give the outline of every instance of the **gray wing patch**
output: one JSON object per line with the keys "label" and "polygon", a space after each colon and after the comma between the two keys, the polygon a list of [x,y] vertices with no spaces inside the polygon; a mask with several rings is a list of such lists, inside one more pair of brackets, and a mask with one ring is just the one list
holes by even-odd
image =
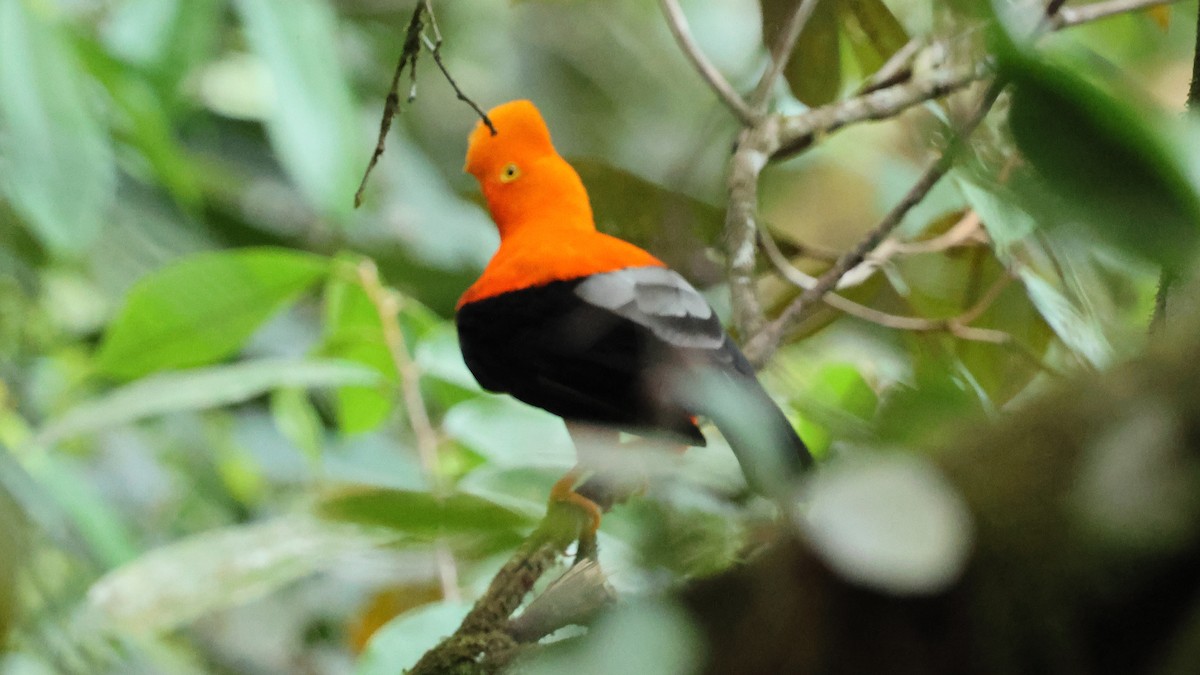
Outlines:
{"label": "gray wing patch", "polygon": [[648,328],[659,338],[671,344],[682,347],[706,349],[718,349],[723,345],[725,338],[720,322],[703,296],[680,275],[672,270],[659,267],[637,267],[591,276],[573,289],[577,296],[589,303],[606,309]]}

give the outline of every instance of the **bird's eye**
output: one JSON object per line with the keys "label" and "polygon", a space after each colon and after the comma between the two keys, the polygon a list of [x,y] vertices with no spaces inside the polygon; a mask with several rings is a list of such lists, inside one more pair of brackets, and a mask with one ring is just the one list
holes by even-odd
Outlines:
{"label": "bird's eye", "polygon": [[515,163],[508,163],[503,169],[500,175],[500,181],[503,183],[511,182],[520,176],[520,170]]}

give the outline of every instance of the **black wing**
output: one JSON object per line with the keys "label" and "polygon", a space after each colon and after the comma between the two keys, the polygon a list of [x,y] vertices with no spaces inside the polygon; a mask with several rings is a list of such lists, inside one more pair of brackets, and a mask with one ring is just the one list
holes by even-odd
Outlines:
{"label": "black wing", "polygon": [[680,435],[696,445],[704,442],[692,418],[692,413],[661,392],[669,369],[699,362],[742,370],[749,368],[724,331],[717,316],[700,293],[675,272],[659,267],[638,267],[515,291],[465,305],[457,315],[460,342],[467,365],[485,389],[504,392],[568,419],[614,425],[634,431],[660,430]]}

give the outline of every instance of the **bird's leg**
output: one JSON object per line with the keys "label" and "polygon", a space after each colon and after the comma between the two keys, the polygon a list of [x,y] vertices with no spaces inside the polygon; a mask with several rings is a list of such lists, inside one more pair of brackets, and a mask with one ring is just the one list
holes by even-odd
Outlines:
{"label": "bird's leg", "polygon": [[597,551],[596,541],[597,532],[601,522],[602,511],[600,505],[576,491],[576,483],[583,473],[582,465],[578,465],[553,484],[550,494],[550,502],[571,504],[581,510],[587,519],[579,534],[576,558],[576,564],[585,559],[595,559]]}
{"label": "bird's leg", "polygon": [[592,476],[579,487],[575,485],[583,475],[594,470],[595,460],[616,448],[619,441],[619,431],[575,422],[567,422],[567,429],[576,448],[579,464],[555,484],[551,492],[551,501],[570,503],[583,510],[589,519],[580,534],[576,562],[596,556],[596,535],[603,512],[610,509],[614,501],[606,481],[597,476]]}

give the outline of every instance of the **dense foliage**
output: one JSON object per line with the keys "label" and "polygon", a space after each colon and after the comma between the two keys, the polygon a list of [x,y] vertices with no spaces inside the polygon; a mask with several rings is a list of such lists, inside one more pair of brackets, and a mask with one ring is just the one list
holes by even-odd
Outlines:
{"label": "dense foliage", "polygon": [[[454,629],[473,599],[543,514],[550,484],[574,463],[574,451],[558,419],[479,389],[461,362],[451,319],[455,300],[486,261],[497,238],[460,163],[475,113],[456,98],[426,50],[360,209],[352,208],[413,3],[403,0],[0,0],[0,645],[0,672],[398,672]],[[1143,351],[1160,269],[1183,276],[1193,263],[1200,215],[1193,136],[1181,120],[1192,57],[1194,1],[1059,31],[1033,46],[984,44],[985,2],[826,2],[819,5],[783,75],[777,108],[789,113],[847,98],[915,35],[946,43],[945,59],[995,63],[1014,86],[975,134],[954,171],[908,214],[887,245],[846,277],[838,293],[875,314],[852,316],[832,305],[810,311],[770,360],[762,376],[817,455],[829,461],[898,455],[917,462],[822,486],[812,516],[834,567],[905,595],[951,580],[971,546],[954,493],[919,460],[919,448],[1021,409],[1072,374],[1105,369]],[[485,107],[514,98],[533,98],[588,185],[601,227],[649,247],[696,283],[725,316],[731,312],[722,238],[729,152],[740,127],[682,55],[655,4],[638,0],[526,1],[450,0],[434,3],[446,65],[466,93]],[[702,638],[673,605],[635,600],[726,569],[745,558],[773,517],[769,503],[747,495],[734,457],[710,430],[710,447],[649,465],[648,493],[606,516],[599,540],[601,564],[626,603],[600,621],[593,642],[530,667],[540,673],[592,664],[593,672],[690,672]],[[818,274],[893,208],[971,100],[951,96],[836,133],[762,173],[758,213],[787,271]],[[739,91],[752,90],[792,2],[696,1],[684,5],[697,41]],[[947,525],[930,535],[901,517],[882,535],[856,505],[865,485]],[[779,312],[801,293],[766,257],[755,280],[769,315]]]}

